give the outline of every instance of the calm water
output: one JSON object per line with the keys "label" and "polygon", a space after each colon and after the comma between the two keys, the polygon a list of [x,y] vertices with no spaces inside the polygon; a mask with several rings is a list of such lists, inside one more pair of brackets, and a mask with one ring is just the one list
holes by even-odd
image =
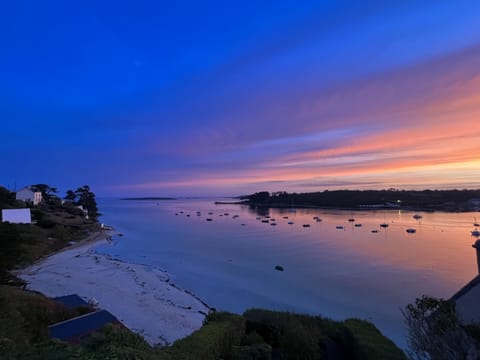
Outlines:
{"label": "calm water", "polygon": [[[331,211],[311,209],[298,209],[294,214],[286,210],[272,209],[267,213],[259,214],[244,206],[230,205],[214,205],[213,200],[137,201],[104,200],[99,203],[103,216],[102,220],[125,234],[112,247],[102,247],[98,250],[127,261],[151,265],[168,271],[177,284],[195,293],[211,306],[221,309],[240,313],[251,307],[287,310],[321,315],[336,319],[355,317],[370,320],[399,345],[405,347],[404,325],[400,309],[423,294],[448,298],[477,274],[471,231],[474,218],[478,213],[421,213],[423,219],[415,220],[412,212],[398,211]],[[266,214],[275,219],[276,226],[261,222]],[[418,231],[413,234],[405,233],[410,226]],[[389,223],[388,229],[379,228],[380,223]],[[277,264],[284,268],[283,273],[274,269]],[[321,223],[314,220],[315,216],[321,217]],[[355,218],[355,222],[349,222],[348,218]],[[371,229],[378,229],[378,233],[372,233]],[[311,224],[307,229],[302,224]]]}

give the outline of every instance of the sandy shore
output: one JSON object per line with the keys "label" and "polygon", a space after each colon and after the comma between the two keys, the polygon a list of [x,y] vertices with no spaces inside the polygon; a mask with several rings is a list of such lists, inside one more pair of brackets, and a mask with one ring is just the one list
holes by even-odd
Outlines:
{"label": "sandy shore", "polygon": [[53,297],[71,294],[77,294],[86,300],[95,299],[99,307],[107,310],[113,314],[129,329],[143,336],[150,345],[167,345],[190,334],[201,327],[210,308],[199,299],[171,283],[168,273],[151,267],[127,263],[95,253],[95,246],[106,243],[104,231],[103,236],[96,235],[42,260],[28,268],[18,271],[16,275],[27,282],[27,288],[41,292],[47,296]]}

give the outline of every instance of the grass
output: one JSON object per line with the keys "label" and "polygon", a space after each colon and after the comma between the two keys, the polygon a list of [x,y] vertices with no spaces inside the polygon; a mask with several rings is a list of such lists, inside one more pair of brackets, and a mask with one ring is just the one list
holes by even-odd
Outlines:
{"label": "grass", "polygon": [[110,325],[78,345],[73,345],[48,339],[47,325],[79,315],[83,309],[70,310],[38,293],[3,285],[0,288],[0,351],[3,359],[21,359],[25,360],[48,359],[148,359],[169,360],[180,359],[211,360],[218,359],[245,360],[258,358],[269,359],[273,356],[279,359],[326,359],[325,340],[335,343],[342,357],[350,359],[405,359],[402,351],[380,333],[372,324],[365,321],[349,319],[343,322],[338,322],[320,317],[254,309],[245,312],[244,316],[223,312],[216,312],[209,315],[203,327],[189,336],[163,348],[152,348],[139,336],[125,329]]}
{"label": "grass", "polygon": [[0,339],[7,339],[19,346],[27,346],[44,341],[48,340],[48,325],[80,315],[87,311],[81,308],[73,310],[69,309],[37,292],[29,291],[5,285],[0,285]]}
{"label": "grass", "polygon": [[326,359],[331,352],[335,353],[343,358],[354,359],[405,359],[403,352],[390,340],[381,334],[374,325],[366,321],[351,319],[339,322],[318,316],[313,316],[256,309],[245,311],[244,316],[247,320],[247,334],[244,341],[258,343],[260,337],[273,348],[273,353],[279,353],[286,359]]}
{"label": "grass", "polygon": [[85,218],[77,213],[75,209],[61,208],[32,208],[32,215],[37,224],[20,224],[0,223],[0,284],[21,284],[23,283],[10,275],[8,271],[13,269],[31,264],[42,257],[48,255],[65,247],[71,241],[77,241],[87,236],[90,232],[99,230],[99,224]]}
{"label": "grass", "polygon": [[205,325],[199,330],[195,332],[191,335],[174,343],[171,347],[165,349],[164,351],[171,359],[200,360],[218,359],[228,357],[232,350],[233,346],[240,344],[245,332],[246,324],[246,320],[242,316],[223,312],[210,314]]}
{"label": "grass", "polygon": [[378,360],[388,359],[397,360],[401,360],[406,359],[405,354],[389,339],[381,334],[379,330],[371,323],[363,320],[353,319],[349,319],[342,322],[352,334],[367,359]]}

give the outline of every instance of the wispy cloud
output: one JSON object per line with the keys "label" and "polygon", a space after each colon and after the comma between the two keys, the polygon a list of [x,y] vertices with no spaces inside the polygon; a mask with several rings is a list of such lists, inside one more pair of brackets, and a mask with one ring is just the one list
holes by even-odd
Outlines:
{"label": "wispy cloud", "polygon": [[[480,128],[477,120],[480,115],[480,71],[476,64],[480,63],[480,48],[472,48],[425,63],[368,78],[325,91],[290,94],[281,93],[273,96],[278,102],[267,102],[251,113],[248,120],[242,122],[243,110],[239,110],[240,116],[234,113],[235,107],[229,109],[230,121],[220,121],[218,127],[201,129],[197,135],[192,134],[187,137],[187,143],[176,149],[181,157],[188,157],[191,164],[198,164],[187,169],[178,169],[174,182],[155,182],[139,185],[143,188],[224,186],[222,187],[273,187],[304,188],[306,184],[316,184],[320,187],[349,185],[359,187],[378,186],[390,184],[397,186],[426,186],[431,183],[461,185],[462,180],[471,177],[473,184],[478,184],[474,178],[478,173],[480,153]],[[284,118],[261,117],[266,114],[279,114],[280,108]],[[251,124],[257,119],[258,127]]]}

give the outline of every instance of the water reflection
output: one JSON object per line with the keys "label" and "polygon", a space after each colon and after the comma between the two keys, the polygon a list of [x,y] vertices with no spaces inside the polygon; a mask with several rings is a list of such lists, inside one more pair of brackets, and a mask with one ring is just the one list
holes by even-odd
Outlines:
{"label": "water reflection", "polygon": [[[403,322],[399,309],[423,294],[448,298],[476,274],[475,254],[471,246],[475,239],[471,236],[473,213],[421,213],[422,218],[413,218],[414,212],[395,210],[374,210],[350,211],[307,209],[275,209],[223,204],[214,206],[213,201],[191,200],[160,203],[113,201],[100,204],[106,222],[120,229],[126,236],[113,248],[103,249],[127,260],[151,264],[168,270],[180,285],[192,291],[216,308],[239,312],[253,306],[321,314],[335,318],[357,317],[371,320],[400,345],[404,345]],[[414,228],[416,233],[406,233],[408,228]],[[280,265],[285,271],[274,270]]]}

